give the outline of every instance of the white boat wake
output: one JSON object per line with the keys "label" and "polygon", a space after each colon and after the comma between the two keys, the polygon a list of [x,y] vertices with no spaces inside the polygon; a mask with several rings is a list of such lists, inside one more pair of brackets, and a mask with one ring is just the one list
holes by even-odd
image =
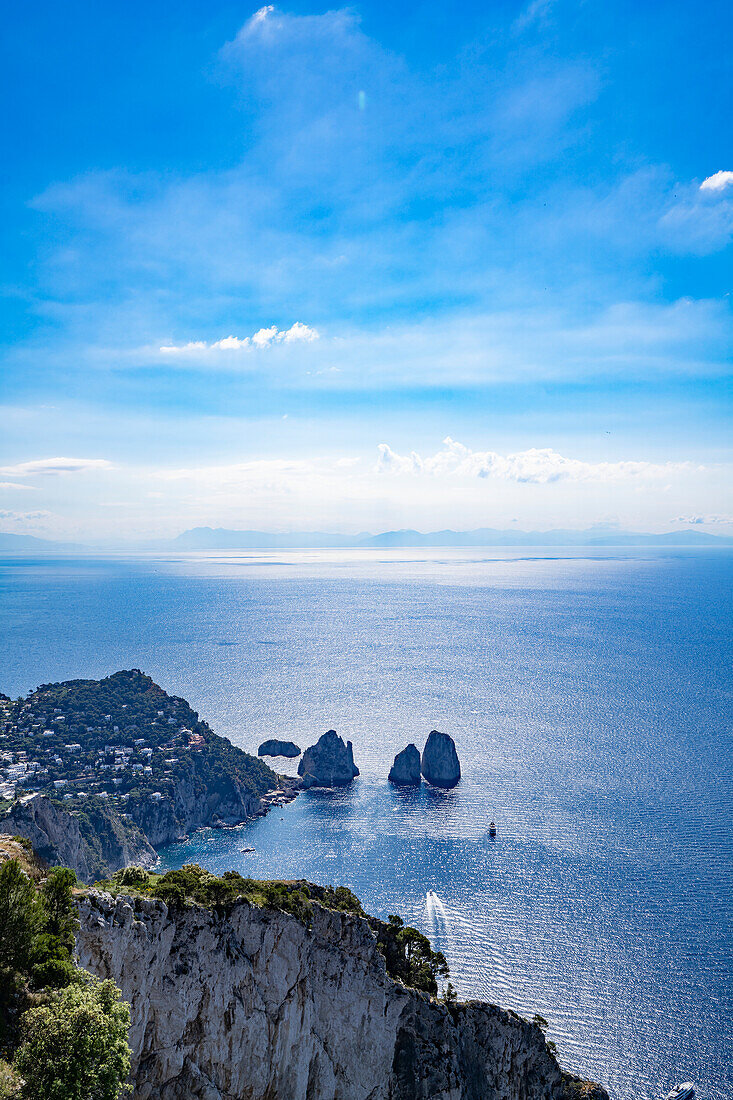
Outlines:
{"label": "white boat wake", "polygon": [[512,981],[511,974],[486,921],[467,918],[457,909],[446,904],[435,891],[429,890],[420,914],[424,928],[434,949],[444,951],[452,971],[454,984],[493,993],[510,988]]}
{"label": "white boat wake", "polygon": [[451,934],[449,915],[445,905],[438,895],[431,890],[426,894],[424,913],[429,935],[434,945],[441,949],[450,944]]}

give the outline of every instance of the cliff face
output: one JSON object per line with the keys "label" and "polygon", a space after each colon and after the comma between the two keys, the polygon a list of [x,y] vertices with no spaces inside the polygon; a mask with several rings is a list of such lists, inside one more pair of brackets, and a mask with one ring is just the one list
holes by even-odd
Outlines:
{"label": "cliff face", "polygon": [[128,827],[114,814],[109,813],[98,800],[89,800],[78,814],[72,814],[56,803],[42,795],[36,795],[24,801],[15,803],[4,817],[0,819],[0,833],[26,837],[40,856],[48,863],[72,868],[82,882],[94,882],[131,863],[151,868],[157,859],[154,849],[136,829]]}
{"label": "cliff face", "polygon": [[146,799],[128,804],[128,812],[154,847],[167,845],[182,835],[218,821],[231,824],[239,823],[255,815],[262,808],[259,794],[242,784],[234,777],[223,774],[215,780],[201,778],[195,773],[177,777],[173,793],[158,801]]}
{"label": "cliff face", "polygon": [[476,1003],[446,1007],[391,980],[366,920],[314,906],[311,928],[280,910],[259,909],[241,900],[226,914],[196,907],[169,912],[162,901],[91,893],[80,901],[79,962],[99,977],[111,977],[131,1004],[134,1099],[143,1100],[445,1100],[568,1100],[568,1087],[538,1028],[495,1006]]}

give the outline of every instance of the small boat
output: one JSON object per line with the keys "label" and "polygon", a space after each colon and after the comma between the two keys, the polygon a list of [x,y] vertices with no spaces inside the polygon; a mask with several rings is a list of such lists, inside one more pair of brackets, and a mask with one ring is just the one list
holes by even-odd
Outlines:
{"label": "small boat", "polygon": [[489,837],[495,837],[497,833],[496,825],[492,820],[489,825]]}
{"label": "small boat", "polygon": [[670,1091],[664,1100],[693,1100],[695,1093],[694,1084],[690,1081],[677,1086]]}
{"label": "small boat", "polygon": [[239,848],[240,852],[247,853],[254,852],[256,848],[252,847],[245,847],[247,846]]}

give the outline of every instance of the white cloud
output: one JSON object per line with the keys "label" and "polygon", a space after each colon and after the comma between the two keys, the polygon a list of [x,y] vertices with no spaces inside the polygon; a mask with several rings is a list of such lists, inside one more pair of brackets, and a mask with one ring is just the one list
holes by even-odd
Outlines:
{"label": "white cloud", "polygon": [[20,490],[24,491],[31,490],[36,490],[37,487],[26,484],[21,484],[14,482],[0,482],[0,490]]}
{"label": "white cloud", "polygon": [[183,345],[164,345],[159,348],[160,353],[169,356],[197,354],[211,352],[232,351],[239,352],[254,349],[261,350],[277,344],[290,344],[300,342],[310,343],[320,338],[317,330],[300,322],[295,322],[288,330],[279,330],[276,325],[260,329],[251,336],[246,336],[241,338],[231,335],[211,343],[203,341],[191,341]]}
{"label": "white cloud", "polygon": [[0,510],[0,519],[10,519],[14,521],[43,519],[48,518],[51,513],[44,511],[36,511],[20,512],[8,510]]}
{"label": "white cloud", "polygon": [[56,458],[40,459],[9,466],[0,467],[0,475],[19,477],[34,476],[52,476],[113,468],[109,461],[102,459],[91,459],[54,457]]}
{"label": "white cloud", "polygon": [[677,472],[696,469],[690,462],[657,464],[645,461],[590,462],[567,458],[550,448],[533,448],[505,456],[493,451],[473,451],[448,437],[444,441],[445,449],[423,459],[415,450],[408,455],[399,455],[386,444],[379,445],[378,472],[391,474],[492,479],[532,484],[546,484],[561,481],[593,481],[606,482],[630,479],[666,477]]}
{"label": "white cloud", "polygon": [[720,192],[726,189],[733,184],[733,171],[719,171],[707,178],[700,184],[700,191]]}
{"label": "white cloud", "polygon": [[515,31],[520,31],[525,29],[534,23],[540,23],[544,21],[549,14],[553,6],[554,0],[532,0],[520,14],[513,26]]}
{"label": "white cloud", "polygon": [[692,525],[729,525],[733,524],[733,515],[719,514],[689,514],[675,517],[671,522]]}
{"label": "white cloud", "polygon": [[274,11],[275,9],[273,5],[268,5],[261,8],[250,18],[249,22],[251,25],[255,25],[259,23],[263,23]]}

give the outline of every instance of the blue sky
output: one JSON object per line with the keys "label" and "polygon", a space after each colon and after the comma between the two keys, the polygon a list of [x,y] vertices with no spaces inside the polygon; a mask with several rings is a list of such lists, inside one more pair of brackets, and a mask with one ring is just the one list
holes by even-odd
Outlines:
{"label": "blue sky", "polygon": [[599,522],[658,531],[686,525],[732,534],[730,416],[731,288],[733,225],[732,73],[728,53],[733,14],[727,4],[651,4],[558,0],[472,5],[371,3],[331,10],[304,4],[263,8],[164,2],[17,6],[5,12],[3,143],[11,169],[0,183],[3,353],[0,528],[62,538],[165,536],[197,524],[274,529],[380,530],[389,527],[582,527]]}

